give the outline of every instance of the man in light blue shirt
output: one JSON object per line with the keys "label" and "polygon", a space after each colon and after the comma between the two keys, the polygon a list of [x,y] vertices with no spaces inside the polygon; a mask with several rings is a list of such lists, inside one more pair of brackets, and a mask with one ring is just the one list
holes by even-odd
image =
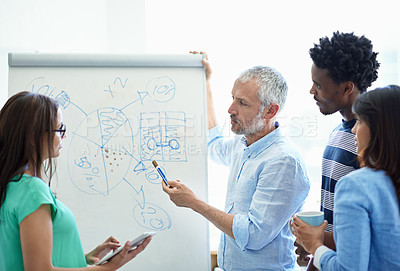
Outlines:
{"label": "man in light blue shirt", "polygon": [[240,136],[228,139],[221,136],[221,130],[217,125],[213,106],[210,83],[211,69],[208,61],[204,59],[203,63],[206,69],[208,105],[207,103],[210,155],[213,160],[230,167],[230,171],[225,211],[218,210],[200,199],[185,185],[177,181],[168,181],[172,188],[163,185],[163,189],[177,206],[188,207],[201,214],[222,231],[218,255],[218,266],[224,270],[297,270],[296,257],[294,251],[294,237],[288,229],[288,221],[294,213],[300,210],[308,194],[310,186],[304,164],[296,150],[282,135],[278,124],[275,120],[276,115],[285,102],[287,94],[286,82],[280,73],[269,67],[254,67],[244,72],[235,82],[232,92],[233,101],[228,111],[231,117],[231,130]]}

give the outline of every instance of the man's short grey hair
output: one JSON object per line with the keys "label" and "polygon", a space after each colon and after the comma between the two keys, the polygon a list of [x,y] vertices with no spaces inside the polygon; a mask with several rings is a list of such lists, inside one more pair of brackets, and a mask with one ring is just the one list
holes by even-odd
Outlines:
{"label": "man's short grey hair", "polygon": [[286,81],[283,77],[278,71],[273,68],[266,66],[256,66],[245,71],[240,75],[238,79],[241,83],[245,83],[249,81],[254,79],[259,87],[258,94],[260,102],[262,107],[266,107],[272,103],[275,103],[279,105],[279,111],[283,108],[286,100],[288,89]]}

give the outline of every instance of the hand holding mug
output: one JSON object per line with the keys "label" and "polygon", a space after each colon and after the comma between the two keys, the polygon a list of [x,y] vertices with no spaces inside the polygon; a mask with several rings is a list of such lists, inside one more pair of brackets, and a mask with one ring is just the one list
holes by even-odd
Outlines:
{"label": "hand holding mug", "polygon": [[[304,212],[299,212],[295,214],[295,215],[308,224],[312,226],[320,226],[324,221],[324,213],[320,211],[302,211]],[[292,233],[294,235],[292,225],[293,218],[291,218],[288,223],[289,223],[289,228]]]}
{"label": "hand holding mug", "polygon": [[325,229],[328,223],[324,219],[323,212],[301,212],[294,215],[289,221],[289,228],[292,233],[297,237],[296,242],[298,242],[304,249],[314,255],[316,249],[323,244],[324,234]]}

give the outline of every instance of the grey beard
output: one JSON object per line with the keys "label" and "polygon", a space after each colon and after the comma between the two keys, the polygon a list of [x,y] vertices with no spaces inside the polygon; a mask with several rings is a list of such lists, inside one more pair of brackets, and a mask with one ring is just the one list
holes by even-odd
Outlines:
{"label": "grey beard", "polygon": [[234,115],[230,115],[233,119],[235,121],[239,124],[240,128],[240,129],[235,131],[231,129],[234,133],[238,135],[242,135],[247,136],[252,135],[262,130],[265,126],[265,122],[262,118],[262,111],[260,111],[256,117],[253,120],[249,126],[245,127],[243,127],[241,122],[239,120],[238,121]]}

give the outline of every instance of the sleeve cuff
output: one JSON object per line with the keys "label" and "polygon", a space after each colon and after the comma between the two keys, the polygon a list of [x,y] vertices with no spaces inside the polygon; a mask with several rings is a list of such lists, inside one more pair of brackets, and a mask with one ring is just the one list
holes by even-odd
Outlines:
{"label": "sleeve cuff", "polygon": [[321,269],[320,262],[321,258],[323,255],[325,253],[332,250],[325,246],[320,246],[320,248],[319,246],[315,252],[313,264],[314,264],[314,266],[320,270]]}
{"label": "sleeve cuff", "polygon": [[222,128],[218,125],[214,127],[209,130],[208,131],[207,135],[207,139],[208,141],[206,142],[210,143],[215,139],[221,137],[222,137]]}
{"label": "sleeve cuff", "polygon": [[238,214],[234,216],[232,227],[233,236],[235,237],[235,241],[242,251],[245,251],[247,247],[249,238],[249,224],[250,222],[248,217],[244,215]]}

